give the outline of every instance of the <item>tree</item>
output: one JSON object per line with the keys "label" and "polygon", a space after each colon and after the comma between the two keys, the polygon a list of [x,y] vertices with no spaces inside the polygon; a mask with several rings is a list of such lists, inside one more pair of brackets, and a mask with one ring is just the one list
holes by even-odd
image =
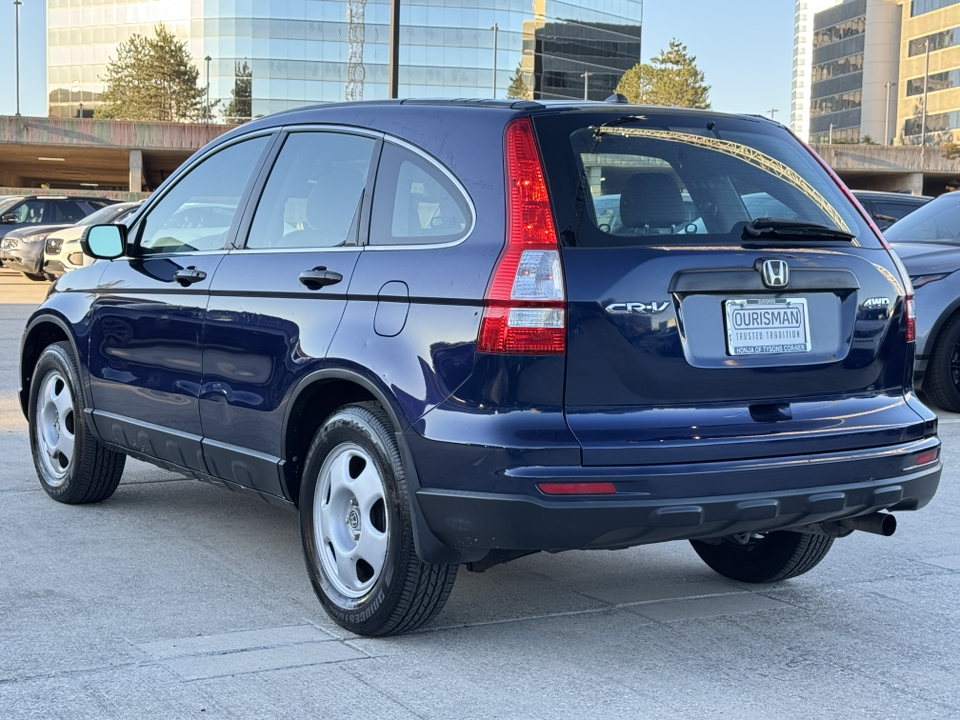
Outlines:
{"label": "tree", "polygon": [[227,123],[234,124],[240,124],[252,119],[252,70],[245,59],[242,64],[238,61],[235,67],[235,84],[231,92],[231,99],[224,109],[224,118]]}
{"label": "tree", "polygon": [[117,57],[108,63],[106,75],[100,79],[107,85],[101,96],[102,103],[94,115],[99,118],[150,121],[195,121],[204,118],[205,88],[198,86],[199,70],[193,63],[185,40],[180,40],[161,23],[155,26],[152,39],[135,33],[117,48]]}
{"label": "tree", "polygon": [[688,54],[686,46],[676,39],[672,39],[667,50],[662,50],[658,56],[651,59],[650,64],[638,63],[623,74],[615,91],[625,95],[631,102],[656,105],[706,109],[711,108],[708,96],[710,86],[705,84],[704,73],[695,65],[696,57]]}
{"label": "tree", "polygon": [[524,100],[532,99],[532,93],[531,89],[525,80],[523,72],[519,63],[508,87],[506,94],[507,98],[511,99]]}

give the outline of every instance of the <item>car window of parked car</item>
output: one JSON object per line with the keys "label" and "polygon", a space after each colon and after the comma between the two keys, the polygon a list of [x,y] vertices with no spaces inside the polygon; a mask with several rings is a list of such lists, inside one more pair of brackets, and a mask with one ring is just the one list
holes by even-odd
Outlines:
{"label": "car window of parked car", "polygon": [[876,213],[898,220],[904,217],[920,207],[924,203],[916,202],[887,202],[877,201],[874,205]]}
{"label": "car window of parked car", "polygon": [[44,221],[44,217],[46,201],[38,200],[33,200],[24,202],[8,212],[15,216],[15,223],[19,223],[36,224]]}
{"label": "car window of parked car", "polygon": [[463,194],[445,173],[424,158],[404,148],[387,143],[382,152],[373,201],[370,243],[375,245],[444,243],[459,240],[468,233],[472,225],[472,215],[469,204]]}
{"label": "car window of parked car", "polygon": [[147,212],[137,231],[141,255],[217,250],[224,247],[227,234],[233,223],[242,195],[268,141],[270,136],[260,136],[225,147],[209,156],[192,168]]}
{"label": "car window of parked car", "polygon": [[321,248],[356,244],[361,204],[377,141],[369,137],[335,132],[297,132],[289,135],[274,164],[257,207],[246,243],[246,248]]}
{"label": "car window of parked car", "polygon": [[74,223],[84,218],[88,213],[75,201],[57,201],[51,203],[52,209],[52,217],[47,221],[54,223]]}
{"label": "car window of parked car", "polygon": [[942,199],[939,198],[910,213],[883,231],[886,239],[891,242],[942,242],[957,243],[960,236],[960,202],[948,196]]}

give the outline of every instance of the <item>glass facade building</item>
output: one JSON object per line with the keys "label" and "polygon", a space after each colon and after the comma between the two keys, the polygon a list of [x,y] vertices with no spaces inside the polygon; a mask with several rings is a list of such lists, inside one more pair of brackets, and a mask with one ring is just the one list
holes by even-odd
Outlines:
{"label": "glass facade building", "polygon": [[860,135],[867,0],[852,0],[815,15],[813,42],[810,138],[812,142],[859,142]]}
{"label": "glass facade building", "polygon": [[[388,98],[389,3],[369,0],[47,0],[49,115],[62,117],[91,116],[97,105],[107,64],[116,54],[117,45],[136,33],[151,36],[155,23],[162,23],[184,40],[200,72],[200,85],[209,85],[213,120],[245,119],[311,103]],[[482,97],[581,98],[602,99],[611,93],[623,72],[640,60],[641,0],[406,0],[401,4],[399,88],[400,97]]]}

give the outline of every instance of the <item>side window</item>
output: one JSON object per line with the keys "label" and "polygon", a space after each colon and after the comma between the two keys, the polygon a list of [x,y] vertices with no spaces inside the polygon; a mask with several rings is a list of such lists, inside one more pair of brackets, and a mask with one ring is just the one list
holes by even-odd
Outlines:
{"label": "side window", "polygon": [[16,207],[11,213],[16,217],[15,223],[22,223],[37,224],[44,221],[44,213],[46,201],[40,200],[31,200],[23,203]]}
{"label": "side window", "polygon": [[77,202],[73,201],[58,201],[50,204],[53,210],[52,222],[57,223],[74,223],[84,218],[87,215]]}
{"label": "side window", "polygon": [[413,152],[386,142],[381,158],[373,201],[371,237],[371,245],[444,243],[460,239],[469,231],[472,221],[469,205],[462,193],[441,170]]}
{"label": "side window", "polygon": [[296,132],[289,135],[273,166],[255,213],[246,244],[246,248],[318,248],[356,244],[361,202],[377,141],[369,137],[331,132]]}
{"label": "side window", "polygon": [[216,250],[223,248],[244,190],[270,136],[259,136],[227,147],[210,156],[186,173],[148,213],[140,224],[138,234],[141,253],[146,255],[190,251]]}
{"label": "side window", "polygon": [[921,205],[907,202],[898,203],[892,202],[877,202],[875,205],[875,212],[882,215],[892,218],[891,222],[901,219],[919,207]]}

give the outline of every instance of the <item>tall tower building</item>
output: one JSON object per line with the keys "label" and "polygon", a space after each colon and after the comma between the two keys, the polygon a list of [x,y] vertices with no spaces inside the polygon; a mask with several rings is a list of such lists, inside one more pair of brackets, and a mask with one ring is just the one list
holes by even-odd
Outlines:
{"label": "tall tower building", "polygon": [[809,137],[810,98],[814,25],[814,15],[819,11],[838,4],[844,0],[796,0],[791,104],[790,125],[794,132],[806,141]]}

